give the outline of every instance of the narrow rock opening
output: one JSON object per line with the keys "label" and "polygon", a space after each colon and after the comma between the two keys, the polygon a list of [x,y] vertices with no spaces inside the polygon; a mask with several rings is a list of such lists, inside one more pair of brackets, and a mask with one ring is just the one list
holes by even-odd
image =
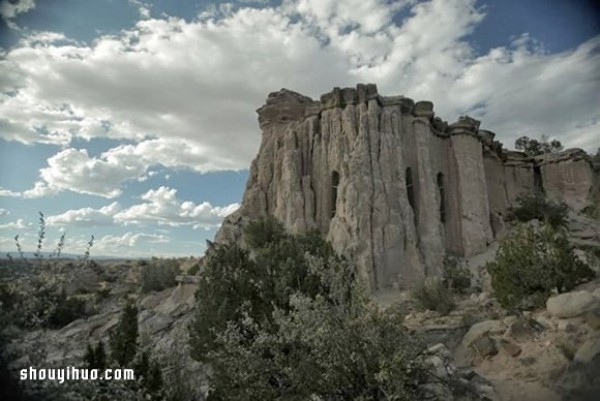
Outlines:
{"label": "narrow rock opening", "polygon": [[416,215],[415,191],[411,167],[407,167],[405,173],[406,190],[407,192],[408,201],[413,211],[413,213],[415,217],[415,224],[417,220]]}
{"label": "narrow rock opening", "polygon": [[536,165],[533,167],[534,181],[534,188],[537,195],[543,195],[544,193],[543,180],[542,178],[541,167]]}
{"label": "narrow rock opening", "polygon": [[446,215],[447,211],[446,206],[446,197],[444,185],[444,176],[441,172],[437,174],[437,183],[440,199],[440,209],[439,207],[440,221],[443,223],[447,222],[446,221]]}
{"label": "narrow rock opening", "polygon": [[331,200],[332,204],[331,205],[332,209],[331,211],[331,215],[332,219],[334,217],[336,213],[336,209],[338,190],[339,183],[340,177],[338,172],[334,170],[332,173],[331,177],[332,193]]}

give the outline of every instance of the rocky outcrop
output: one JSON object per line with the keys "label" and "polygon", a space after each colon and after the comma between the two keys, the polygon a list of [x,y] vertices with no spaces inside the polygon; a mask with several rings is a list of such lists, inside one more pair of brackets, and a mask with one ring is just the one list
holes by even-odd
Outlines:
{"label": "rocky outcrop", "polygon": [[407,286],[427,275],[440,275],[445,253],[468,257],[480,253],[504,231],[504,218],[519,196],[542,191],[578,210],[598,198],[598,179],[586,158],[575,150],[561,155],[534,159],[518,152],[502,152],[495,143],[493,132],[479,129],[480,122],[465,116],[450,125],[435,116],[432,102],[417,102],[402,96],[380,96],[375,85],[370,84],[349,88],[335,88],[317,101],[285,89],[269,94],[265,105],[257,110],[262,137],[259,153],[251,165],[249,178],[240,209],[226,218],[216,236],[216,242],[243,241],[241,234],[244,224],[253,219],[274,215],[293,233],[317,229],[332,242],[335,249],[356,263],[363,277],[373,289],[396,286]]}

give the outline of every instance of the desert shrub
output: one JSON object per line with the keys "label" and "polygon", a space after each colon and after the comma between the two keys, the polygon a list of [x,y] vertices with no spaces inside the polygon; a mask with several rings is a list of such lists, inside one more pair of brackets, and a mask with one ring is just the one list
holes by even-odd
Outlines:
{"label": "desert shrub", "polygon": [[536,219],[546,223],[555,228],[565,225],[568,209],[565,204],[548,201],[543,195],[535,195],[533,196],[525,196],[517,199],[518,206],[514,207],[510,209],[508,219],[514,221],[527,222]]}
{"label": "desert shrub", "polygon": [[426,399],[422,384],[424,372],[419,358],[423,345],[406,332],[402,324],[403,316],[391,310],[381,311],[370,302],[355,277],[354,269],[334,252],[329,244],[315,232],[298,235],[287,235],[278,222],[263,222],[248,225],[246,241],[251,247],[245,250],[234,244],[217,245],[208,255],[197,293],[196,317],[190,327],[190,342],[192,357],[211,366],[209,400],[295,400],[312,399],[335,400],[407,400]]}
{"label": "desert shrub", "polygon": [[545,154],[550,153],[557,153],[563,150],[563,146],[560,141],[556,140],[550,140],[547,136],[543,135],[540,140],[532,139],[526,136],[521,137],[516,140],[515,145],[516,149],[524,152],[531,156],[536,156]]}
{"label": "desert shrub", "polygon": [[110,344],[112,360],[119,366],[126,367],[129,362],[133,361],[137,351],[138,329],[138,310],[132,301],[128,301],[121,314],[117,325],[110,334]]}
{"label": "desert shrub", "polygon": [[104,299],[108,298],[109,294],[110,296],[111,289],[108,287],[103,287],[105,288],[100,288],[97,290],[96,291],[96,302],[99,302]]}
{"label": "desert shrub", "polygon": [[84,357],[84,361],[87,367],[91,369],[97,369],[104,370],[107,366],[107,355],[105,351],[103,342],[99,341],[95,346],[88,344]]}
{"label": "desert shrub", "polygon": [[462,294],[467,292],[471,285],[471,272],[465,267],[460,265],[459,261],[455,257],[447,256],[444,261],[443,278],[443,284],[450,290]]}
{"label": "desert shrub", "polygon": [[200,269],[200,263],[196,262],[198,263],[196,263],[190,267],[187,273],[189,275],[197,275]]}
{"label": "desert shrub", "polygon": [[55,329],[63,327],[77,319],[87,316],[86,309],[86,304],[84,300],[74,297],[67,297],[65,292],[61,291],[56,300],[55,306],[52,312],[48,317],[47,323],[47,327],[53,328]]}
{"label": "desert shrub", "polygon": [[529,225],[524,224],[517,227],[512,234],[503,240],[495,260],[487,265],[487,269],[491,275],[493,288],[497,298],[502,305],[507,308],[526,309],[541,307],[553,291],[563,292],[571,290],[580,283],[594,277],[594,272],[574,254],[572,246],[564,233],[552,228],[549,224],[537,229]]}
{"label": "desert shrub", "polygon": [[582,213],[591,218],[600,221],[600,206],[599,206],[595,204],[593,204],[586,206],[582,211]]}
{"label": "desert shrub", "polygon": [[446,315],[454,309],[455,305],[452,292],[444,283],[443,281],[436,278],[428,278],[420,283],[413,291],[412,296],[418,307],[422,309],[436,311],[444,315]]}
{"label": "desert shrub", "polygon": [[12,324],[26,329],[45,328],[58,329],[77,319],[86,317],[88,313],[85,300],[75,297],[67,296],[60,282],[53,280],[45,280],[35,276],[30,279],[29,287],[23,288],[16,286],[11,288],[5,283],[0,286],[0,294],[5,316],[9,317]]}
{"label": "desert shrub", "polygon": [[155,259],[150,263],[142,267],[141,284],[141,289],[142,293],[147,293],[153,291],[161,291],[176,285],[176,276],[179,272],[179,266],[167,260]]}

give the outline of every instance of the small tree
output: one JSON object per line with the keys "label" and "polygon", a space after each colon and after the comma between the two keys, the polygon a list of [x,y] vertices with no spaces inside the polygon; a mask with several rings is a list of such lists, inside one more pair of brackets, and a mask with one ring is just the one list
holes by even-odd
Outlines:
{"label": "small tree", "polygon": [[487,267],[492,279],[492,286],[500,303],[507,308],[516,309],[528,309],[541,307],[553,291],[563,292],[571,290],[578,284],[595,276],[594,272],[574,254],[573,249],[565,234],[547,225],[535,230],[531,225],[524,224],[517,227],[514,232],[503,241],[494,262],[489,263]]}
{"label": "small tree", "polygon": [[114,330],[111,333],[110,339],[111,355],[113,360],[120,366],[125,366],[134,360],[137,350],[138,328],[137,318],[138,316],[138,308],[130,301],[128,301],[121,315],[118,323]]}
{"label": "small tree", "polygon": [[515,148],[524,152],[531,156],[536,156],[549,153],[555,153],[559,152],[563,150],[563,146],[560,141],[556,140],[549,140],[548,136],[543,135],[540,140],[532,139],[526,136],[521,137],[516,140],[515,144]]}
{"label": "small tree", "polygon": [[546,223],[555,228],[566,225],[568,208],[565,204],[549,201],[543,196],[538,194],[531,196],[524,196],[517,198],[517,207],[511,207],[509,211],[508,220],[526,222],[536,219]]}
{"label": "small tree", "polygon": [[95,369],[104,370],[107,366],[106,354],[104,349],[104,345],[102,341],[99,341],[95,348],[92,344],[88,343],[84,357],[84,361],[89,369]]}

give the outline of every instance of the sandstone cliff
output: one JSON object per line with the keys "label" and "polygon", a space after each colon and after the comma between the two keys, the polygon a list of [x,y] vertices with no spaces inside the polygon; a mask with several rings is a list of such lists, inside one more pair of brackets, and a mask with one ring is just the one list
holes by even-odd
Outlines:
{"label": "sandstone cliff", "polygon": [[263,137],[259,152],[251,166],[250,175],[240,209],[226,218],[216,237],[216,242],[241,241],[242,226],[249,220],[272,215],[294,233],[317,228],[331,241],[336,250],[357,263],[362,274],[373,289],[410,284],[426,275],[440,274],[444,256],[449,252],[461,256],[469,256],[482,252],[503,231],[506,212],[519,196],[540,191],[577,211],[599,200],[599,180],[585,152],[576,150],[533,158],[517,152],[502,152],[493,140],[495,134],[479,129],[480,122],[467,116],[450,125],[434,115],[432,102],[417,101],[401,96],[380,96],[374,84],[360,85],[355,88],[335,88],[317,101],[285,89],[269,94],[265,105],[257,110]]}

